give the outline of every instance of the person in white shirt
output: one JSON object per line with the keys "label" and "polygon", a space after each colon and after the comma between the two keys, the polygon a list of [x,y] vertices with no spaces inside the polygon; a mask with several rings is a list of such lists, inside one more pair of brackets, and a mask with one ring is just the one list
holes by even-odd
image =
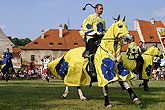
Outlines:
{"label": "person in white shirt", "polygon": [[50,61],[50,59],[46,56],[44,56],[44,58],[40,60],[43,62],[43,70],[42,71],[43,75],[43,79],[46,79],[49,83],[49,78],[47,74],[47,65]]}
{"label": "person in white shirt", "polygon": [[142,49],[143,42],[141,41],[140,41],[137,47],[140,55],[142,52],[141,48]]}

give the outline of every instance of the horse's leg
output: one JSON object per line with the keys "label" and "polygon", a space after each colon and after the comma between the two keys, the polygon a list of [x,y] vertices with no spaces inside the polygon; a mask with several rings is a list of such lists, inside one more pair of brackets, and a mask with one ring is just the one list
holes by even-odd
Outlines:
{"label": "horse's leg", "polygon": [[133,86],[133,84],[131,80],[129,80],[129,82],[131,86],[132,88]]}
{"label": "horse's leg", "polygon": [[136,104],[140,104],[141,103],[137,96],[136,95],[133,91],[131,87],[129,86],[128,82],[124,81],[123,84],[126,89],[128,92],[131,98],[135,105]]}
{"label": "horse's leg", "polygon": [[144,86],[144,91],[148,91],[149,89],[148,84],[149,80],[145,79],[143,80]]}
{"label": "horse's leg", "polygon": [[143,82],[139,84],[139,87],[144,86],[144,79]]}
{"label": "horse's leg", "polygon": [[8,79],[9,75],[8,77],[9,73],[9,71],[8,73],[9,69],[8,71],[6,67],[4,70],[4,73],[6,78],[6,82],[8,82],[8,80],[9,78]]}
{"label": "horse's leg", "polygon": [[65,89],[64,94],[63,94],[60,96],[58,97],[61,99],[66,99],[67,96],[69,92],[69,87],[67,86],[65,86]]}
{"label": "horse's leg", "polygon": [[109,102],[108,95],[108,86],[107,85],[103,87],[103,92],[105,101],[104,99],[104,106],[108,108],[112,108],[112,106]]}
{"label": "horse's leg", "polygon": [[6,73],[6,82],[8,82],[8,78],[9,80],[8,76],[9,78],[8,74],[9,75],[7,71]]}
{"label": "horse's leg", "polygon": [[77,90],[79,94],[81,100],[83,101],[87,101],[88,99],[85,97],[84,96],[82,92],[81,87],[77,87]]}
{"label": "horse's leg", "polygon": [[9,67],[6,71],[6,81],[7,83],[10,77],[10,73],[11,73],[9,69]]}

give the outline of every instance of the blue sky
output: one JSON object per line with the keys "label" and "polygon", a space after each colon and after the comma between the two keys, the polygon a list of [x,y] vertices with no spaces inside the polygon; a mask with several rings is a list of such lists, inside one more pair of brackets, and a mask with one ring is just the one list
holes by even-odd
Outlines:
{"label": "blue sky", "polygon": [[68,24],[68,20],[69,22],[69,28],[72,29],[79,29],[82,24],[84,19],[90,14],[94,14],[94,10],[90,7],[87,7],[86,11],[82,11],[82,9],[85,5],[86,3],[90,3],[94,5],[94,6],[98,3],[99,3],[103,4],[104,8],[104,13],[103,11],[102,17],[105,19],[107,30],[114,21],[111,16],[116,17],[117,17],[120,13],[121,17],[126,16],[126,23],[128,27],[129,30],[133,30],[133,24],[134,19],[145,20],[149,21],[152,17],[156,20],[161,20],[165,25],[165,0],[0,0],[0,26],[6,35],[9,36],[20,38],[25,38],[27,37],[33,40],[40,36],[41,30],[43,29],[46,31],[50,29],[58,29],[59,25],[62,24]]}

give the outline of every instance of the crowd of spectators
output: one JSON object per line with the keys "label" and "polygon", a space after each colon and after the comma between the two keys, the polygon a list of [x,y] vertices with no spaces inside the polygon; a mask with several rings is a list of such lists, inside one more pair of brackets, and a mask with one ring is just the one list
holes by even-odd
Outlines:
{"label": "crowd of spectators", "polygon": [[165,79],[165,67],[161,67],[157,69],[155,69],[153,70],[152,75],[152,80],[157,80],[164,81]]}

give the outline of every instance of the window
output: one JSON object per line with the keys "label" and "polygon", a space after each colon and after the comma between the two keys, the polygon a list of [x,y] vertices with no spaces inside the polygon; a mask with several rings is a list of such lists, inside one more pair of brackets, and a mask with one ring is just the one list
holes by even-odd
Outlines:
{"label": "window", "polygon": [[31,61],[35,61],[35,55],[31,55]]}
{"label": "window", "polygon": [[79,43],[74,43],[74,46],[77,46],[78,44]]}
{"label": "window", "polygon": [[37,45],[38,43],[39,42],[34,42],[34,45]]}
{"label": "window", "polygon": [[59,46],[62,46],[62,43],[58,43]]}
{"label": "window", "polygon": [[52,46],[53,44],[53,42],[50,42],[49,45]]}
{"label": "window", "polygon": [[150,39],[153,39],[153,36],[150,36]]}

